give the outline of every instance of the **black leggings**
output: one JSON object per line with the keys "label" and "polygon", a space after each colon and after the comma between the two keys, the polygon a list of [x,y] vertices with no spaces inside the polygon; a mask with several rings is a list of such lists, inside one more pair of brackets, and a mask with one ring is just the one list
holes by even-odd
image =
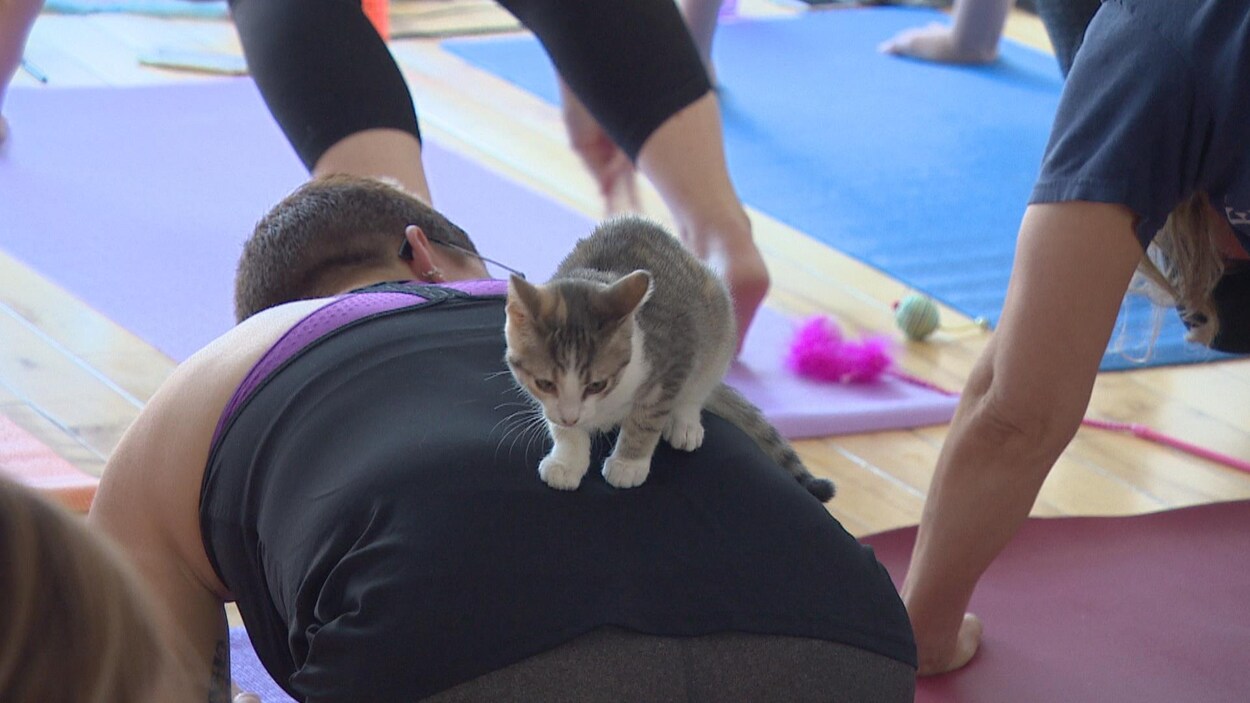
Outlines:
{"label": "black leggings", "polygon": [[[420,139],[417,116],[409,90],[394,59],[362,11],[359,0],[230,0],[230,7],[250,71],[268,107],[306,167],[311,170],[327,149],[347,136],[367,129],[388,128],[405,131]],[[559,73],[618,145],[634,160],[650,135],[667,119],[708,92],[711,88],[704,66],[673,0],[504,0],[500,3],[533,31],[551,57]]]}

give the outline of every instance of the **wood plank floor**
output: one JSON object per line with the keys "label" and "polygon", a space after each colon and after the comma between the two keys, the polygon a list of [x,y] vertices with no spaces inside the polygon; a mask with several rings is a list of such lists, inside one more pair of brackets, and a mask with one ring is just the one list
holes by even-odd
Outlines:
{"label": "wood plank floor", "polygon": [[[3,226],[0,222],[0,413],[29,430],[63,457],[97,475],[127,425],[173,367],[172,361],[3,251]],[[442,51],[433,39],[403,39],[391,43],[414,92],[427,136],[548,194],[552,198],[588,215],[599,216],[601,208],[594,186],[568,148],[558,111]],[[1136,438],[1094,429],[1082,429],[1045,485],[1033,512],[1040,515],[1130,514],[1199,503],[1250,497],[1250,476]],[[44,14],[35,26],[26,56],[52,79],[49,88],[68,85],[136,85],[213,78],[140,66],[138,56],[164,48],[238,53],[233,27],[223,21],[161,19],[119,15],[63,16]],[[1101,419],[1138,422],[1235,457],[1250,458],[1250,360],[1104,374],[1097,381],[1089,415]],[[862,535],[916,522],[946,430],[945,426],[802,441],[797,446],[812,469],[837,481],[840,495],[829,508],[853,534]],[[768,304],[790,314],[830,313],[850,330],[893,333],[890,305],[907,291],[904,285],[829,249],[760,212],[750,212],[776,284]],[[924,344],[900,344],[899,361],[906,370],[945,388],[959,389],[988,334],[939,334]],[[1009,23],[1009,36],[1044,49],[1049,47],[1039,21],[1016,12]],[[739,4],[745,14],[784,11],[764,0],[744,0]],[[653,190],[644,197],[648,213],[665,220],[666,212]],[[19,73],[16,84],[37,86],[32,77]],[[942,310],[945,321],[961,320],[957,312]]]}

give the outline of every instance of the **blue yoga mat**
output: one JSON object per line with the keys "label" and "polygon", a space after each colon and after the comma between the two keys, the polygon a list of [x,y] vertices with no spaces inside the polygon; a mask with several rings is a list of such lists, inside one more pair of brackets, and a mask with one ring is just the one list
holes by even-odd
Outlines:
{"label": "blue yoga mat", "polygon": [[[1041,160],[1061,90],[1061,76],[1052,56],[1004,40],[1001,60],[985,68],[946,66],[882,55],[875,46],[903,29],[947,18],[931,9],[871,8],[812,12],[789,18],[723,23],[714,44],[731,174],[744,200],[751,206],[971,315],[996,320],[1003,305],[1018,227]],[[559,97],[551,64],[536,41],[528,37],[445,40],[447,50],[555,104]],[[1182,325],[1169,313],[1149,363],[1158,365],[1223,358],[1184,341]],[[1145,300],[1138,300],[1122,316],[1124,351],[1141,356],[1150,337],[1153,310]],[[1101,368],[1108,370],[1137,366],[1118,351],[1108,351]]]}
{"label": "blue yoga mat", "polygon": [[161,17],[182,17],[204,19],[228,19],[229,11],[225,0],[45,0],[44,11],[59,14],[125,13]]}

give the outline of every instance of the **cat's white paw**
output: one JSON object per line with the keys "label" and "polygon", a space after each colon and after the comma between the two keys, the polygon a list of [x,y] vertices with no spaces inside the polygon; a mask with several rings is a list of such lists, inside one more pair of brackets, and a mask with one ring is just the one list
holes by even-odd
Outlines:
{"label": "cat's white paw", "polygon": [[630,488],[635,487],[643,483],[649,473],[650,459],[632,460],[624,460],[613,454],[606,459],[604,463],[602,473],[609,484],[618,488]]}
{"label": "cat's white paw", "polygon": [[573,462],[564,457],[558,457],[554,454],[550,454],[540,462],[538,471],[541,478],[550,487],[562,490],[573,490],[577,489],[588,468],[589,461]]}
{"label": "cat's white paw", "polygon": [[700,417],[696,415],[693,419],[689,418],[684,418],[674,414],[670,419],[663,432],[663,438],[674,448],[684,451],[692,451],[700,447],[703,442],[705,432]]}

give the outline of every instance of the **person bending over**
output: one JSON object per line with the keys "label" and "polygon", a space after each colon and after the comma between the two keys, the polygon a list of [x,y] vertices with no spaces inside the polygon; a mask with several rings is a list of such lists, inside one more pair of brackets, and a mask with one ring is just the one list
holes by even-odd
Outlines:
{"label": "person bending over", "polygon": [[[149,402],[110,458],[89,519],[128,549],[168,614],[168,638],[190,642],[189,671],[206,687],[229,674],[211,662],[228,641],[222,604],[235,601],[261,662],[283,689],[300,701],[524,700],[664,700],[911,701],[914,688],[914,648],[906,613],[885,569],[807,491],[767,458],[747,436],[717,417],[705,415],[706,442],[692,454],[660,446],[645,485],[615,490],[594,471],[575,492],[552,490],[537,475],[544,439],[524,432],[528,412],[504,365],[504,281],[490,280],[466,233],[411,195],[374,180],[336,176],[311,180],[266,214],[245,247],[236,276],[237,326],[181,365]],[[612,446],[606,438],[592,449],[599,463]]]}
{"label": "person bending over", "polygon": [[973,369],[938,460],[903,593],[916,634],[922,674],[959,668],[973,656],[981,639],[981,622],[965,613],[977,580],[1025,520],[1047,474],[1080,425],[1123,299],[1137,271],[1177,307],[1192,340],[1225,352],[1250,353],[1250,100],[1250,16],[1243,3],[1214,0],[1106,0],[1089,25],[1065,85],[1043,164],[1020,228],[1014,265],[999,326]]}
{"label": "person bending over", "polygon": [[[733,297],[740,339],[744,338],[770,284],[766,265],[752,237],[751,224],[727,172],[718,104],[700,55],[673,0],[600,0],[571,3],[554,0],[502,0],[501,4],[536,34],[583,109],[569,122],[570,138],[593,171],[607,199],[617,190],[623,167],[634,163],[654,183],[672,213],[686,246],[722,273]],[[394,58],[357,3],[338,0],[231,0],[230,8],[250,70],[269,109],[312,175],[337,173],[392,177],[428,204],[433,202],[421,159],[421,136],[412,97]],[[628,158],[625,164],[615,157],[620,148]]]}

